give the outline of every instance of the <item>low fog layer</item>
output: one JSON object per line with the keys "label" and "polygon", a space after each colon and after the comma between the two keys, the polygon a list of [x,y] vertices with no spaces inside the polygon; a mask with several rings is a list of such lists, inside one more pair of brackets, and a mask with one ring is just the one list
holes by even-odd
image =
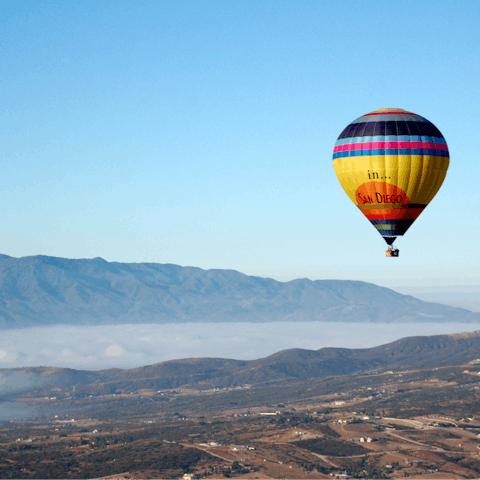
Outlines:
{"label": "low fog layer", "polygon": [[408,336],[444,334],[480,330],[480,324],[438,323],[420,323],[398,324],[299,322],[295,323],[278,322],[261,324],[249,323],[221,324],[216,323],[167,325],[132,325],[85,327],[59,326],[12,330],[3,332],[0,341],[0,368],[8,368],[30,366],[50,366],[92,369],[115,367],[127,368],[158,363],[166,360],[193,357],[216,357],[248,360],[264,357],[284,349],[296,348],[317,349],[328,346],[351,348],[362,348],[380,345]]}

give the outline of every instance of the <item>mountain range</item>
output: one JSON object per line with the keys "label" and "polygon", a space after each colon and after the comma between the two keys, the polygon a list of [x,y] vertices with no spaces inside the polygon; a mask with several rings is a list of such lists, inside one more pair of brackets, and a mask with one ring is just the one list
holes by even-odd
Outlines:
{"label": "mountain range", "polygon": [[233,270],[206,270],[169,264],[108,262],[100,258],[88,259],[69,259],[45,256],[34,256],[18,258],[0,255],[0,329],[63,324],[78,325],[201,322],[225,322],[322,321],[345,322],[480,322],[480,313],[423,301],[373,284],[358,281],[298,279],[286,282],[246,275]]}
{"label": "mountain range", "polygon": [[153,365],[130,369],[112,369],[100,371],[86,371],[64,368],[34,367],[10,369],[0,369],[0,399],[23,393],[52,389],[60,392],[65,389],[78,395],[82,396],[137,392],[146,389],[162,390],[184,387],[203,390],[214,388],[237,387],[246,385],[285,384],[292,381],[318,379],[333,376],[361,373],[395,370],[461,365],[469,362],[480,363],[480,331],[468,333],[404,338],[388,344],[366,349],[324,348],[317,350],[293,349],[285,350],[261,359],[249,361],[215,358],[193,358],[168,361]]}

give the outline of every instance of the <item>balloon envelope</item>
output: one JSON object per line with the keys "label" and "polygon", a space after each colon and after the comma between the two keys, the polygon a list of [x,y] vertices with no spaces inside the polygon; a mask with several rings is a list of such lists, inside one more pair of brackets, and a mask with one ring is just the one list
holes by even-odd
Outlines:
{"label": "balloon envelope", "polygon": [[390,245],[396,237],[404,234],[437,193],[445,178],[449,163],[449,151],[444,137],[432,123],[419,115],[400,109],[380,109],[359,118],[347,126],[338,138],[334,149],[333,164],[337,177],[346,193]]}

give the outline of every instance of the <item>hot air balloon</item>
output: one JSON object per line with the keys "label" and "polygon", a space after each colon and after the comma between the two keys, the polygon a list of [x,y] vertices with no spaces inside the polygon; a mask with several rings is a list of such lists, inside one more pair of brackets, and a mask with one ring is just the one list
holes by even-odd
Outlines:
{"label": "hot air balloon", "polygon": [[380,233],[388,245],[387,256],[398,256],[398,249],[393,246],[395,239],[405,233],[437,193],[445,178],[449,163],[449,151],[444,137],[432,123],[419,115],[400,109],[389,108],[377,110],[362,116],[348,125],[339,136],[334,148],[333,164],[338,180],[348,196]]}

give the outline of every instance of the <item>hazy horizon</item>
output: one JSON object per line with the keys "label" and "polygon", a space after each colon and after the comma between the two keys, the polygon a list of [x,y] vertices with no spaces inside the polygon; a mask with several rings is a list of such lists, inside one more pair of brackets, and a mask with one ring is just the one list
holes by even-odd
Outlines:
{"label": "hazy horizon", "polygon": [[234,323],[194,323],[155,325],[149,324],[85,327],[67,326],[41,327],[3,331],[0,341],[0,368],[14,368],[32,366],[66,367],[79,369],[130,368],[176,359],[206,357],[228,358],[240,360],[251,360],[264,357],[285,349],[298,348],[316,350],[325,347],[354,348],[367,348],[384,344],[409,336],[424,336],[468,332],[480,330],[480,324],[446,323],[410,323],[406,324],[323,322],[282,322],[256,323],[238,322]]}

